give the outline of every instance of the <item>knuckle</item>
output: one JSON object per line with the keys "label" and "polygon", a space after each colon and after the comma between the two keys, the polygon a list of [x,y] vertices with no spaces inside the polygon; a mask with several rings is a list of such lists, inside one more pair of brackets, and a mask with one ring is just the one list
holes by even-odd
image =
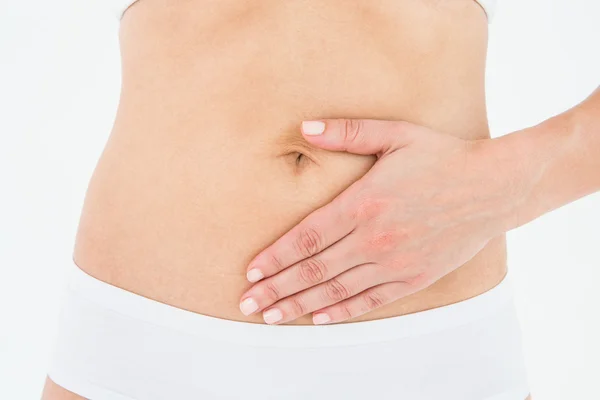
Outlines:
{"label": "knuckle", "polygon": [[299,278],[300,281],[307,284],[315,284],[321,282],[324,278],[326,274],[326,265],[320,260],[314,258],[310,258],[300,262],[298,270]]}
{"label": "knuckle", "polygon": [[361,137],[360,136],[363,129],[363,121],[359,119],[345,119],[342,125],[343,133],[342,131],[343,137],[345,142],[354,142]]}
{"label": "knuckle", "polygon": [[363,295],[363,299],[366,305],[368,310],[372,310],[379,307],[383,306],[385,303],[385,299],[382,294],[376,291],[369,291],[364,294]]}
{"label": "knuckle", "polygon": [[319,232],[312,228],[308,228],[301,231],[298,238],[295,242],[296,251],[304,257],[309,257],[319,252],[321,248],[323,240]]}
{"label": "knuckle", "polygon": [[367,245],[370,250],[378,252],[384,252],[395,249],[397,246],[399,237],[396,231],[392,230],[383,230],[375,233],[367,239]]}
{"label": "knuckle", "polygon": [[427,273],[425,272],[420,272],[405,279],[404,282],[410,287],[415,289],[427,286],[427,282],[429,281],[429,277]]}
{"label": "knuckle", "polygon": [[340,316],[342,320],[346,320],[352,318],[353,316],[352,310],[350,308],[348,304],[342,304],[340,308]]}
{"label": "knuckle", "polygon": [[307,313],[307,309],[303,302],[298,297],[294,297],[290,299],[290,306],[292,314],[293,315],[297,316],[301,316]]}
{"label": "knuckle", "polygon": [[280,292],[278,288],[273,284],[273,282],[268,281],[264,283],[263,290],[264,295],[268,298],[273,302],[274,302],[280,299]]}
{"label": "knuckle", "polygon": [[369,198],[365,198],[359,201],[354,210],[354,218],[358,220],[372,220],[382,214],[387,205],[384,201],[371,197]]}
{"label": "knuckle", "polygon": [[270,258],[271,264],[275,267],[276,271],[280,271],[284,269],[284,266],[280,259],[277,255],[273,254],[269,256],[271,257]]}
{"label": "knuckle", "polygon": [[387,261],[384,265],[385,268],[398,274],[404,276],[410,267],[410,263],[405,255],[401,257],[395,258]]}
{"label": "knuckle", "polygon": [[338,279],[334,278],[326,282],[325,289],[325,293],[328,299],[337,302],[347,298],[350,296],[350,292],[345,285],[341,283]]}

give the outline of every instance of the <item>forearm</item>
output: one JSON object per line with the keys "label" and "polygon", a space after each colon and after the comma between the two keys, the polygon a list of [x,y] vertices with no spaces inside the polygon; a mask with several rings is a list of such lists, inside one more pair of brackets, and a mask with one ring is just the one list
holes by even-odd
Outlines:
{"label": "forearm", "polygon": [[535,126],[495,139],[502,149],[503,157],[512,173],[518,174],[519,178],[515,179],[515,185],[520,188],[514,192],[519,193],[508,224],[509,229],[523,225],[550,211],[590,194],[600,190],[600,87],[585,100],[569,110]]}

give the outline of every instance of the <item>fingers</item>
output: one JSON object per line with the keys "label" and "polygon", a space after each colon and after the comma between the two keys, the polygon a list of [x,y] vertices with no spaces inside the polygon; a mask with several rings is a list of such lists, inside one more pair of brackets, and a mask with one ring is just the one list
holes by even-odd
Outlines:
{"label": "fingers", "polygon": [[272,324],[274,323],[279,324],[291,321],[314,311],[347,299],[366,289],[383,283],[386,279],[381,267],[376,264],[369,263],[357,266],[318,285],[292,296],[287,297],[264,310],[263,317],[266,323]]}
{"label": "fingers", "polygon": [[[257,312],[279,301],[304,290],[331,280],[345,271],[355,266],[367,262],[365,253],[356,250],[355,237],[351,234],[315,256],[302,260],[279,273],[257,283],[241,296],[240,310],[247,315]],[[328,305],[324,303],[315,305],[314,309]]]}
{"label": "fingers", "polygon": [[346,236],[354,229],[355,225],[353,219],[346,216],[345,209],[342,205],[344,192],[331,202],[310,214],[297,225],[260,253],[252,260],[247,269],[247,279],[251,282],[256,282],[264,278],[269,277],[300,261],[310,257],[322,251]]}
{"label": "fingers", "polygon": [[370,288],[359,293],[352,297],[328,307],[319,310],[313,314],[313,323],[318,324],[325,324],[341,322],[361,315],[383,306],[403,297],[410,295],[416,291],[415,286],[405,282],[398,281],[381,284]]}
{"label": "fingers", "polygon": [[302,131],[306,139],[311,143],[325,149],[337,151],[344,151],[356,154],[382,156],[407,145],[412,141],[413,132],[420,128],[405,121],[391,121],[368,119],[326,119],[318,121],[303,121],[302,126]]}

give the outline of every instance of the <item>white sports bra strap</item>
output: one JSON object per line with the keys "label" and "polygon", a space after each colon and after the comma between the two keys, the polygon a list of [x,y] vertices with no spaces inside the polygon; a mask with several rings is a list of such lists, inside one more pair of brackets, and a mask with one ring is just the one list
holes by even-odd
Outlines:
{"label": "white sports bra strap", "polygon": [[495,11],[496,6],[497,4],[497,0],[475,0],[479,3],[486,13],[488,18],[488,23],[489,21],[490,23],[493,18]]}
{"label": "white sports bra strap", "polygon": [[[111,0],[111,3],[114,3],[115,11],[119,19],[122,17],[124,13],[131,5],[138,0]],[[478,2],[485,11],[488,17],[488,21],[491,21],[494,14],[495,9],[497,0],[474,0]]]}

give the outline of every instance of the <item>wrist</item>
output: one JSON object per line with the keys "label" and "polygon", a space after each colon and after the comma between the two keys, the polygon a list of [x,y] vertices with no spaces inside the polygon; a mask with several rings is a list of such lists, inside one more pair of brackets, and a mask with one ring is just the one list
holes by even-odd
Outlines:
{"label": "wrist", "polygon": [[567,154],[574,152],[578,144],[576,134],[579,130],[578,126],[580,122],[573,109],[564,113],[551,118],[537,125],[514,132],[492,140],[495,144],[497,152],[501,154],[504,161],[499,168],[504,168],[509,187],[513,187],[507,194],[508,212],[505,217],[505,222],[507,231],[521,226],[568,202],[565,195],[563,188],[566,177],[566,169],[562,166],[568,161]]}
{"label": "wrist", "polygon": [[[529,222],[532,218],[533,211],[530,206],[533,202],[532,198],[536,184],[543,173],[541,164],[532,161],[525,150],[530,144],[526,142],[531,141],[533,133],[526,129],[500,137],[486,140],[482,146],[486,149],[483,153],[490,172],[489,186],[497,191],[496,195],[497,201],[494,213],[498,234],[507,232]],[[498,185],[490,183],[496,181]]]}

